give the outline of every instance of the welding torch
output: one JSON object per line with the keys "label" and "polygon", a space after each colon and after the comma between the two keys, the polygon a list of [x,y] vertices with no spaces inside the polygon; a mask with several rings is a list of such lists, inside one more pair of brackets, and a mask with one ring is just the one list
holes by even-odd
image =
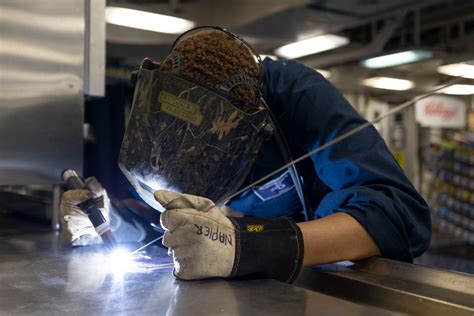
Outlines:
{"label": "welding torch", "polygon": [[[117,243],[107,221],[100,210],[100,206],[104,203],[103,195],[98,197],[92,197],[85,201],[77,205],[88,217],[96,231],[103,241],[107,248],[114,249]],[[63,171],[61,176],[68,190],[75,189],[86,190],[92,193],[82,179],[74,169],[67,169]]]}

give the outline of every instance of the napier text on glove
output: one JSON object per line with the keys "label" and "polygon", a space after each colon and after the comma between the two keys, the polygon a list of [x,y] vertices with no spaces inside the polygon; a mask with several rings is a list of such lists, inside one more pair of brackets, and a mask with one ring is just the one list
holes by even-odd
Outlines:
{"label": "napier text on glove", "polygon": [[222,232],[219,232],[218,226],[214,232],[212,228],[208,226],[195,224],[193,225],[197,228],[196,233],[198,235],[202,235],[214,241],[218,241],[223,244],[232,246],[232,237],[230,234],[226,234]]}

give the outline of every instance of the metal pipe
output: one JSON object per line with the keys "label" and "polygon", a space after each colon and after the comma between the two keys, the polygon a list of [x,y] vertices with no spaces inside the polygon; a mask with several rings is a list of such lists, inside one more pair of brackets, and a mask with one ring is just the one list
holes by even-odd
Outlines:
{"label": "metal pipe", "polygon": [[325,56],[319,57],[315,57],[304,59],[305,63],[313,67],[319,67],[323,68],[334,64],[338,64],[348,62],[355,60],[362,59],[370,55],[375,54],[383,50],[383,48],[394,33],[397,28],[400,24],[401,17],[398,17],[387,20],[381,31],[380,30],[370,44],[362,48],[348,51],[336,54],[332,54]]}

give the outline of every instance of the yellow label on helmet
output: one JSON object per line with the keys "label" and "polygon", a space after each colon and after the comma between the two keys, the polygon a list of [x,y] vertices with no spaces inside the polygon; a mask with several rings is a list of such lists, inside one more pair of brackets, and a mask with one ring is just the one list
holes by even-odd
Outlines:
{"label": "yellow label on helmet", "polygon": [[247,231],[250,232],[263,232],[264,230],[264,226],[262,225],[247,225]]}
{"label": "yellow label on helmet", "polygon": [[198,105],[194,103],[190,102],[170,93],[165,91],[161,91],[158,97],[158,100],[161,104],[160,110],[170,115],[171,115],[197,126],[201,125],[203,118]]}

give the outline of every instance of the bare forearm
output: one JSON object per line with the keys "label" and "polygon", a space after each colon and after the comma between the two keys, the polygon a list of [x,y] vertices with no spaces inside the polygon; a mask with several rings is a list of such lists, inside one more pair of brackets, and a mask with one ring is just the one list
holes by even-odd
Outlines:
{"label": "bare forearm", "polygon": [[380,255],[380,251],[374,241],[362,225],[351,216],[344,213],[337,213],[321,219],[299,223],[303,235],[304,243],[304,266],[340,261],[343,260],[355,260],[367,258],[371,256]]}

